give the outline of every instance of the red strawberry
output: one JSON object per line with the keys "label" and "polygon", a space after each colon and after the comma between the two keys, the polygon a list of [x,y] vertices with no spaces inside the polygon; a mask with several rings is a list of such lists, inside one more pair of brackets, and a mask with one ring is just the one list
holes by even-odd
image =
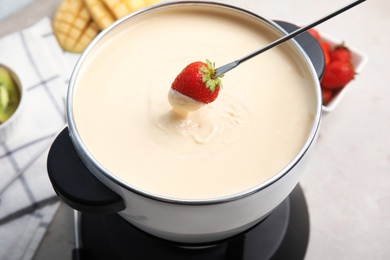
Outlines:
{"label": "red strawberry", "polygon": [[321,86],[325,88],[334,89],[342,88],[343,87],[354,78],[355,73],[353,65],[349,62],[339,61],[331,61],[325,69],[323,77],[321,81]]}
{"label": "red strawberry", "polygon": [[320,40],[320,36],[319,32],[315,29],[313,28],[311,28],[306,31],[314,38],[318,41]]}
{"label": "red strawberry", "polygon": [[322,92],[322,101],[324,105],[327,105],[331,100],[333,96],[333,91],[330,89],[325,88],[321,88]]}
{"label": "red strawberry", "polygon": [[326,53],[330,54],[331,52],[331,47],[329,43],[325,41],[319,41],[320,46],[324,53]]}
{"label": "red strawberry", "polygon": [[330,54],[327,52],[323,52],[325,62],[325,66],[327,66],[330,62],[331,58],[330,60]]}
{"label": "red strawberry", "polygon": [[220,78],[221,76],[214,79],[215,71],[215,66],[211,62],[207,60],[206,63],[200,61],[191,63],[186,67],[181,72],[176,78],[172,84],[171,88],[176,91],[199,102],[207,104],[214,101],[217,97],[222,84]]}
{"label": "red strawberry", "polygon": [[330,57],[332,61],[344,61],[349,62],[351,59],[352,58],[350,50],[346,47],[342,45],[338,46],[331,52]]}

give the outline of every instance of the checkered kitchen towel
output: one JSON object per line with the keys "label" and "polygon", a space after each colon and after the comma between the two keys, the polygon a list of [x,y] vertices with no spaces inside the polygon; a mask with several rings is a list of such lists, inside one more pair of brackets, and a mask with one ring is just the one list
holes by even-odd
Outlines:
{"label": "checkered kitchen towel", "polygon": [[48,178],[46,167],[47,154],[50,146],[56,136],[66,125],[65,110],[65,101],[68,81],[71,71],[78,56],[73,54],[64,53],[57,43],[52,31],[50,18],[45,18],[30,28],[11,34],[0,39],[0,63],[10,67],[18,76],[25,91],[25,101],[18,127],[16,131],[9,140],[0,145],[0,259],[27,259],[31,258],[39,243],[58,206],[58,199]]}

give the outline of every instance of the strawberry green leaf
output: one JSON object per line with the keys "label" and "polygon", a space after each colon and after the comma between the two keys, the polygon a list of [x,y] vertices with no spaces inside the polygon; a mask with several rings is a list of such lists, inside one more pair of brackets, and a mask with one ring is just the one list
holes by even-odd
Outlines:
{"label": "strawberry green leaf", "polygon": [[206,85],[207,88],[212,92],[214,92],[217,86],[222,87],[222,83],[220,79],[221,78],[225,75],[220,75],[219,77],[215,78],[214,79],[216,71],[215,70],[215,63],[212,63],[208,60],[206,60],[207,69],[206,67],[202,67],[198,69],[203,73],[202,80]]}

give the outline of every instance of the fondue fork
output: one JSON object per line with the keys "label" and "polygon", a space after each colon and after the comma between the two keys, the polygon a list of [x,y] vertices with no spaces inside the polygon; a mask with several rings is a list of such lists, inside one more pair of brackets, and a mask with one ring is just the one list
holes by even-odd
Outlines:
{"label": "fondue fork", "polygon": [[340,14],[367,0],[358,0],[320,19],[306,26],[296,30],[269,44],[264,47],[249,54],[239,59],[227,64],[220,67],[216,69],[214,79],[221,75],[227,72],[236,67],[243,62],[252,58],[278,45],[299,35],[311,28],[324,22]]}

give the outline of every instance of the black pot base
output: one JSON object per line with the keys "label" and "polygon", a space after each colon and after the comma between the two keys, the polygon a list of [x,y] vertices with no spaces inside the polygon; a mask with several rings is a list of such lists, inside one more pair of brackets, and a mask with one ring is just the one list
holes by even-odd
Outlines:
{"label": "black pot base", "polygon": [[309,237],[309,217],[306,202],[301,188],[298,184],[290,195],[264,220],[250,229],[234,237],[214,243],[198,245],[185,245],[157,238],[142,231],[130,224],[117,214],[109,214],[105,215],[81,213],[80,231],[82,247],[74,250],[74,260],[101,259],[138,259],[142,260],[157,259],[184,260],[241,260],[278,259],[304,259]]}

